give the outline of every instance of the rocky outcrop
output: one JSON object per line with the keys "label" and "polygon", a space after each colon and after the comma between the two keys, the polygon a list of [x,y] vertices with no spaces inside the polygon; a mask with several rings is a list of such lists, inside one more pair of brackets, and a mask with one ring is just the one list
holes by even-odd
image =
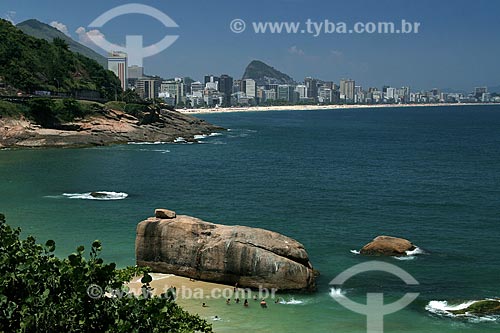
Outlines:
{"label": "rocky outcrop", "polygon": [[500,299],[494,300],[496,299],[490,299],[488,300],[483,300],[475,302],[463,309],[457,310],[451,310],[449,311],[454,314],[465,315],[463,314],[472,315],[500,315]]}
{"label": "rocky outcrop", "polygon": [[274,288],[282,290],[306,290],[310,291],[315,289],[315,277],[317,273],[313,269],[303,245],[295,240],[275,232],[242,226],[226,226],[203,221],[189,216],[177,215],[173,218],[163,218],[153,217],[139,223],[137,227],[136,246],[137,265],[150,267],[154,272],[174,274],[196,279],[233,285],[237,282],[240,287],[257,288]]}
{"label": "rocky outcrop", "polygon": [[195,142],[194,135],[209,134],[223,129],[200,119],[171,110],[163,110],[161,115],[156,115],[155,119],[149,119],[147,123],[121,111],[107,110],[100,114],[78,121],[59,125],[57,129],[42,128],[26,119],[0,118],[0,148],[15,147],[56,147],[93,146],[115,144],[131,142],[173,142],[177,137],[182,137],[189,141]]}
{"label": "rocky outcrop", "polygon": [[171,219],[176,218],[176,212],[170,210],[164,209],[156,209],[155,212],[155,217],[161,219]]}
{"label": "rocky outcrop", "polygon": [[412,244],[409,240],[388,236],[378,236],[371,242],[366,245],[360,250],[360,254],[364,255],[385,256],[406,256],[408,251],[412,251],[416,249],[416,246]]}

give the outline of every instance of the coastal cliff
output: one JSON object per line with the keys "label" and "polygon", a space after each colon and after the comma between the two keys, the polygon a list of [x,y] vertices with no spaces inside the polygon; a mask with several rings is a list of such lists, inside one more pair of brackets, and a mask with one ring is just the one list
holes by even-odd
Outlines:
{"label": "coastal cliff", "polygon": [[148,218],[137,225],[136,248],[137,266],[149,266],[154,272],[174,274],[195,279],[232,285],[248,288],[273,288],[281,290],[315,290],[315,278],[317,274],[313,269],[303,245],[295,240],[275,232],[262,229],[242,226],[229,226],[211,223],[193,217],[180,215],[164,210],[156,210],[156,217]]}
{"label": "coastal cliff", "polygon": [[62,147],[107,145],[131,142],[173,142],[177,137],[182,137],[189,141],[194,141],[194,135],[212,133],[223,129],[213,125],[203,120],[171,110],[164,110],[153,118],[146,121],[121,111],[109,109],[83,119],[61,124],[58,128],[43,128],[27,118],[0,117],[0,148],[41,147]]}

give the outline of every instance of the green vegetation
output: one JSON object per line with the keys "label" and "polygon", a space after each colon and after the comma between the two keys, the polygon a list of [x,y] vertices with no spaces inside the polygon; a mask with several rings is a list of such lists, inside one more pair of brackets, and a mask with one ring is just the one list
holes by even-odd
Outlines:
{"label": "green vegetation", "polygon": [[[125,294],[127,288],[123,285],[136,273],[144,273],[143,269],[131,268],[117,270],[114,263],[105,264],[99,256],[101,244],[98,240],[92,243],[89,258],[85,259],[83,245],[65,259],[60,259],[54,256],[55,242],[50,240],[44,245],[38,244],[32,236],[24,240],[20,240],[20,229],[14,229],[6,224],[4,215],[0,214],[0,332],[194,332],[212,332],[211,325],[197,316],[191,315],[183,310],[166,295],[151,297],[151,276],[145,273],[141,281],[143,285],[143,295],[135,297]],[[110,297],[102,295],[102,291],[113,291],[123,297]]]}
{"label": "green vegetation", "polygon": [[75,52],[94,60],[98,62],[102,67],[107,66],[107,59],[103,56],[97,53],[91,49],[75,41],[74,40],[55,28],[51,26],[41,22],[35,19],[31,19],[20,23],[15,26],[26,34],[39,39],[44,39],[50,42],[57,38],[64,40],[67,44],[72,52]]}
{"label": "green vegetation", "polygon": [[83,118],[86,116],[93,114],[103,109],[101,105],[97,103],[84,103],[71,99],[65,99],[59,100],[47,98],[34,98],[27,102],[28,109],[25,113],[26,117],[30,118],[43,127],[48,128],[58,128],[61,124]]}
{"label": "green vegetation", "polygon": [[110,101],[105,104],[106,107],[110,109],[122,111],[126,111],[125,110],[126,103],[121,101]]}
{"label": "green vegetation", "polygon": [[120,90],[120,80],[110,71],[106,70],[98,63],[80,54],[71,52],[67,42],[60,38],[56,38],[50,43],[45,40],[32,37],[25,34],[7,21],[0,19],[0,67],[0,75],[6,83],[18,89],[28,93],[33,93],[37,91],[47,91],[69,95],[87,93],[99,93],[104,99],[114,99],[116,92]]}
{"label": "green vegetation", "polygon": [[10,102],[0,100],[0,118],[3,116],[15,118],[19,118],[21,115],[26,113],[27,111],[27,107],[23,105],[19,104],[15,104]]}

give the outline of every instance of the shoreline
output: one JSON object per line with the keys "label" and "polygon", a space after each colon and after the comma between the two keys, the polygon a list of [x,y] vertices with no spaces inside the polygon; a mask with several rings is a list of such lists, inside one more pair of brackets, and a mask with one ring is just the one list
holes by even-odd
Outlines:
{"label": "shoreline", "polygon": [[[149,284],[153,289],[152,294],[158,296],[166,292],[171,287],[175,287],[177,291],[177,297],[175,302],[184,309],[190,313],[206,316],[207,309],[214,306],[215,303],[224,304],[229,297],[233,303],[235,297],[239,297],[242,305],[244,300],[244,294],[243,289],[239,289],[237,293],[234,292],[234,287],[222,284],[215,283],[192,279],[172,274],[154,273],[148,273],[154,280]],[[126,285],[134,295],[139,295],[142,293],[141,286],[141,277],[135,277]],[[251,295],[259,295],[258,291],[252,291]],[[205,307],[201,306],[204,302],[208,305]],[[270,298],[268,301],[271,302]]]}
{"label": "shoreline", "polygon": [[369,105],[365,104],[355,105],[300,105],[278,106],[261,106],[212,108],[200,109],[177,109],[176,111],[185,114],[204,114],[227,113],[252,112],[277,111],[305,111],[328,110],[340,110],[359,109],[382,108],[397,108],[430,107],[434,107],[465,106],[481,106],[492,105],[499,106],[500,103],[447,103],[435,104],[428,103],[424,104],[379,104]]}

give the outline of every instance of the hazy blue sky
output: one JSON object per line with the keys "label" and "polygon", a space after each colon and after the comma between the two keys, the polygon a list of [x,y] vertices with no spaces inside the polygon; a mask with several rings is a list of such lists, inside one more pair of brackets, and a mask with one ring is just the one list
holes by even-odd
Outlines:
{"label": "hazy blue sky", "polygon": [[[144,60],[147,74],[157,74],[164,77],[187,76],[200,79],[206,74],[229,74],[240,79],[246,65],[253,59],[262,60],[300,81],[307,75],[338,82],[343,77],[351,77],[364,87],[388,85],[396,86],[409,85],[416,89],[427,89],[435,87],[469,90],[478,85],[499,86],[500,79],[500,1],[496,0],[363,0],[350,1],[322,0],[257,0],[247,1],[225,0],[197,0],[183,1],[157,0],[135,2],[153,6],[170,16],[180,28],[167,28],[157,21],[144,15],[130,14],[110,21],[100,30],[108,40],[123,45],[127,34],[144,35],[146,45],[155,43],[168,34],[181,36],[170,48],[160,54]],[[18,23],[26,19],[35,18],[46,23],[56,22],[75,39],[85,38],[83,31],[89,32],[88,25],[97,17],[113,7],[132,2],[109,0],[70,1],[66,0],[0,0],[0,16]],[[308,19],[319,21],[345,22],[351,25],[359,21],[393,21],[398,23],[402,20],[421,22],[420,33],[408,35],[346,34],[323,34],[317,37],[306,34],[254,34],[250,23],[258,21],[281,21],[304,22]],[[247,30],[240,34],[233,33],[228,26],[235,17],[247,21]]]}

